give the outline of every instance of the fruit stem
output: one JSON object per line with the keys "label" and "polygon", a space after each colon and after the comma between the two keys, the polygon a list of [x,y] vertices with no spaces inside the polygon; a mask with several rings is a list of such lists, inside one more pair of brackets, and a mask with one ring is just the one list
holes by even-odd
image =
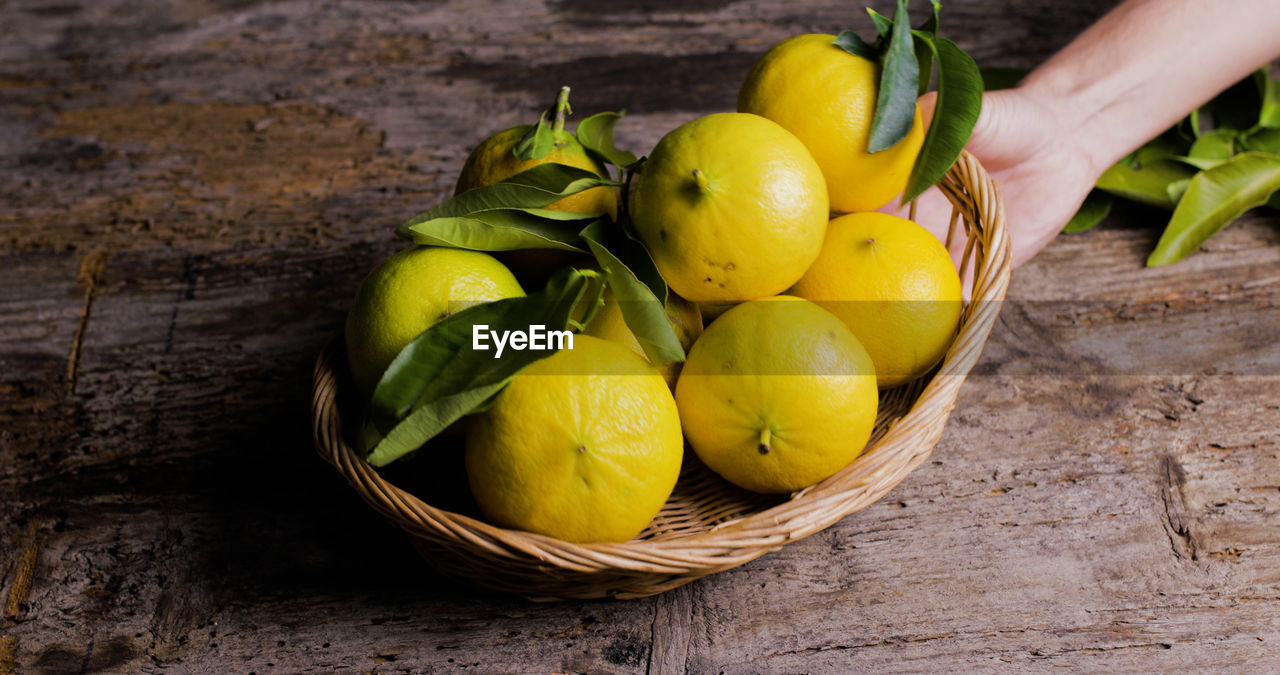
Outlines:
{"label": "fruit stem", "polygon": [[771,429],[766,426],[760,433],[758,448],[757,448],[760,455],[767,455],[771,450]]}
{"label": "fruit stem", "polygon": [[568,98],[570,90],[570,86],[562,86],[558,94],[555,106],[555,115],[553,125],[553,132],[557,135],[563,133],[567,117],[572,112],[568,102]]}
{"label": "fruit stem", "polygon": [[710,187],[710,183],[705,174],[698,169],[694,169],[693,174],[694,180],[700,190],[706,190]]}

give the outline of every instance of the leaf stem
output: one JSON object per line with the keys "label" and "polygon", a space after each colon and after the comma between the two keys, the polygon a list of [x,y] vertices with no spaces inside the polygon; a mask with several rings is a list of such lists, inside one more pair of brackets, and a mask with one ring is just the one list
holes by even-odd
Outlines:
{"label": "leaf stem", "polygon": [[604,304],[603,295],[605,287],[605,278],[601,273],[591,269],[577,269],[578,273],[585,277],[587,281],[575,300],[574,307],[578,305],[584,297],[592,297],[582,319],[576,319],[570,316],[568,322],[568,327],[575,331],[580,332],[584,331]]}
{"label": "leaf stem", "polygon": [[567,117],[572,112],[568,100],[570,90],[570,86],[562,86],[558,94],[555,106],[555,113],[553,125],[553,133],[558,135],[563,133]]}
{"label": "leaf stem", "polygon": [[761,431],[757,448],[760,455],[767,455],[772,449],[771,445],[772,435],[771,429],[766,425]]}

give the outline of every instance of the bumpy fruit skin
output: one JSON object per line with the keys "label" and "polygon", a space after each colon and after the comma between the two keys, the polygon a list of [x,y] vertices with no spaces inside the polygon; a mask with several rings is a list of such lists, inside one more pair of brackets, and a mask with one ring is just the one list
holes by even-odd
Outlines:
{"label": "bumpy fruit skin", "polygon": [[883,213],[848,214],[831,221],[822,252],[791,293],[813,301],[837,316],[850,328],[871,356],[882,388],[897,386],[920,377],[940,361],[952,342],[963,309],[960,278],[944,246],[929,232],[910,220]]}
{"label": "bumpy fruit skin", "polygon": [[679,473],[684,451],[678,414],[671,392],[655,369],[623,346],[586,335],[576,335],[573,347],[531,365],[515,376],[490,409],[470,419],[466,444],[466,466],[473,495],[483,515],[495,524],[530,531],[573,542],[620,542],[632,539],[646,527],[670,496]]}
{"label": "bumpy fruit skin", "polygon": [[637,234],[650,251],[661,274],[675,292],[696,303],[734,303],[774,295],[787,289],[803,274],[821,247],[829,211],[825,184],[822,173],[802,143],[779,125],[759,116],[740,113],[717,113],[690,121],[662,137],[635,179],[630,215]]}
{"label": "bumpy fruit skin", "polygon": [[522,288],[509,270],[494,258],[484,253],[458,249],[415,246],[401,251],[383,261],[366,277],[357,294],[345,323],[345,339],[349,366],[356,384],[365,395],[371,394],[383,372],[404,346],[443,317],[475,304],[524,295]]}
{"label": "bumpy fruit skin", "polygon": [[838,472],[860,454],[873,430],[879,401],[872,361],[842,321],[814,304],[786,295],[736,305],[711,324],[691,350],[676,386],[676,400],[686,438],[699,457],[710,469],[743,488],[764,493],[787,493],[812,485]]}
{"label": "bumpy fruit skin", "polygon": [[[543,158],[532,160],[520,160],[512,151],[532,125],[520,125],[494,134],[477,146],[466,160],[455,188],[455,196],[468,190],[493,184],[543,163],[557,163],[592,171],[603,177],[609,177],[607,169],[588,155],[584,147],[571,134],[561,133],[553,150]],[[565,197],[547,206],[548,209],[585,213],[606,213],[616,220],[617,212],[616,190],[609,187],[598,187]]]}
{"label": "bumpy fruit skin", "polygon": [[917,105],[913,125],[907,136],[893,147],[874,154],[867,154],[868,139],[878,94],[878,65],[833,45],[835,35],[809,34],[791,38],[773,46],[751,69],[740,90],[737,110],[761,115],[775,121],[798,137],[812,154],[827,180],[831,210],[840,213],[873,211],[885,205],[904,190],[925,135],[920,111]]}

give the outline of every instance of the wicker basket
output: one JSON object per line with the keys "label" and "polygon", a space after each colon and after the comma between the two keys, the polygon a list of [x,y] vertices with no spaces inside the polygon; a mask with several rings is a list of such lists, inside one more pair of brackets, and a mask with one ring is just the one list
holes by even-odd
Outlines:
{"label": "wicker basket", "polygon": [[345,369],[340,342],[334,341],[319,358],[314,375],[312,411],[316,447],[321,456],[340,471],[367,503],[406,532],[427,560],[446,576],[468,579],[481,586],[521,594],[537,600],[610,597],[631,598],[652,595],[745,563],[825,528],[881,498],[927,457],[941,434],[964,379],[977,360],[996,319],[1010,276],[1010,246],[999,190],[976,160],[964,153],[939,186],[953,205],[950,239],[960,223],[967,238],[960,275],[973,274],[972,291],[952,346],[932,377],[882,393],[876,428],[865,452],[838,474],[788,497],[762,496],[741,490],[709,472],[689,451],[676,489],[658,516],[637,539],[624,543],[574,544],[535,534],[496,527],[468,516],[434,507],[392,483],[361,459],[346,441],[337,390]]}

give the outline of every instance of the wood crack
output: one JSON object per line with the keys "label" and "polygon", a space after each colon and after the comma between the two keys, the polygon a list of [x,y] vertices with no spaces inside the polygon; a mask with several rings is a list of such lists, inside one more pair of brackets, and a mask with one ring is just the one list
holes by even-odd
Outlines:
{"label": "wood crack", "polygon": [[[28,542],[14,568],[14,578],[5,601],[3,614],[0,618],[0,628],[7,630],[17,623],[22,613],[34,579],[38,558],[40,540],[39,531],[41,524],[40,520],[33,520],[28,531]],[[0,638],[0,675],[11,675],[14,671],[19,640],[16,636],[6,634]]]}
{"label": "wood crack", "polygon": [[167,354],[172,351],[175,330],[180,306],[183,301],[194,299],[194,293],[196,285],[196,277],[194,271],[195,258],[191,255],[184,256],[181,277],[181,288],[177,297],[174,302],[166,331],[163,353]]}
{"label": "wood crack", "polygon": [[692,636],[692,629],[694,606],[690,585],[684,585],[656,597],[654,615],[651,625],[651,647],[646,672],[651,674],[678,673],[688,672],[687,662]]}
{"label": "wood crack", "polygon": [[92,307],[109,255],[103,251],[93,251],[80,258],[77,274],[77,281],[84,290],[84,300],[68,358],[66,377],[67,385],[66,392],[68,396],[74,394],[82,351],[83,340],[87,330]]}
{"label": "wood crack", "polygon": [[1188,519],[1184,511],[1186,507],[1181,488],[1185,484],[1186,476],[1182,467],[1172,455],[1165,455],[1162,461],[1163,485],[1161,493],[1164,518],[1164,526],[1172,552],[1177,559],[1198,560],[1198,547],[1190,530]]}

